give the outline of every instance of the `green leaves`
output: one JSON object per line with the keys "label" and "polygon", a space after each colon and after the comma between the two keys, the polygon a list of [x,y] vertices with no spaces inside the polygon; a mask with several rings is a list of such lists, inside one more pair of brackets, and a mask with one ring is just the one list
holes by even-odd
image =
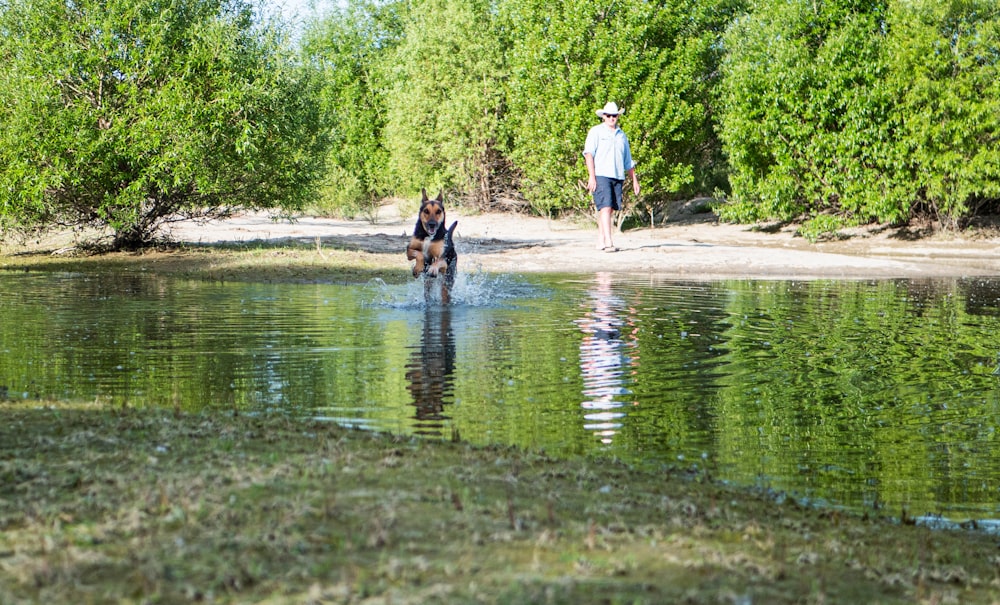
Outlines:
{"label": "green leaves", "polygon": [[724,216],[739,220],[766,218],[787,219],[833,213],[854,222],[871,221],[903,222],[924,210],[951,224],[970,214],[976,201],[997,198],[998,149],[996,131],[1000,98],[996,72],[1000,49],[997,34],[1000,12],[994,3],[972,0],[945,2],[882,1],[859,7],[853,2],[805,2],[776,0],[758,3],[754,12],[733,24],[726,36],[727,51],[720,97],[724,108],[719,130],[730,160],[733,204],[723,209]]}
{"label": "green leaves", "polygon": [[575,183],[587,175],[581,152],[587,129],[598,122],[594,111],[611,99],[626,109],[621,126],[629,135],[639,175],[651,197],[666,198],[687,192],[690,184],[713,187],[712,176],[721,163],[712,125],[711,85],[721,54],[717,35],[729,18],[729,2],[617,2],[610,8],[580,0],[565,0],[558,2],[502,2],[500,15],[505,35],[510,79],[506,89],[508,109],[502,126],[509,139],[508,153],[523,174],[522,190],[537,209],[588,208],[590,198]]}
{"label": "green leaves", "polygon": [[320,212],[352,215],[372,205],[391,192],[384,132],[387,118],[386,101],[389,84],[390,56],[401,38],[400,8],[396,3],[352,2],[347,7],[335,9],[323,19],[310,23],[303,40],[304,61],[318,70],[323,83],[320,98],[325,130],[331,135],[326,158],[326,171],[318,204]]}
{"label": "green leaves", "polygon": [[490,4],[483,0],[423,0],[413,5],[407,15],[403,39],[393,54],[393,66],[387,106],[386,144],[390,152],[390,172],[398,190],[411,194],[423,187],[430,189],[444,188],[478,197],[484,201],[489,200],[490,152],[496,143],[503,74],[499,44],[489,12]]}
{"label": "green leaves", "polygon": [[160,224],[177,217],[220,214],[235,206],[258,208],[300,205],[309,195],[322,167],[320,120],[312,100],[317,81],[293,61],[276,29],[253,21],[252,6],[241,1],[177,0],[166,5],[154,0],[81,1],[69,4],[47,0],[29,3],[16,1],[0,10],[0,28],[17,34],[2,38],[0,53],[11,58],[0,83],[0,227],[25,231],[57,224],[94,226],[112,230],[112,248],[140,247],[153,239]]}
{"label": "green leaves", "polygon": [[312,27],[305,48],[309,60],[324,66],[328,84],[324,102],[330,112],[337,106],[353,106],[358,113],[335,119],[331,128],[339,142],[330,152],[331,199],[346,190],[378,196],[394,192],[409,196],[422,187],[442,188],[479,206],[502,205],[521,196],[539,212],[590,207],[590,197],[576,183],[587,175],[581,153],[586,132],[597,120],[594,111],[610,99],[627,108],[623,122],[649,198],[676,196],[693,189],[719,186],[722,162],[713,128],[712,88],[722,48],[717,41],[739,1],[618,2],[608,7],[581,0],[520,0],[461,2],[454,0],[422,0],[418,2],[369,2],[336,11]]}
{"label": "green leaves", "polygon": [[0,229],[26,231],[52,225],[91,225],[112,230],[114,247],[140,246],[152,239],[158,225],[179,216],[224,213],[231,207],[298,209],[317,200],[322,212],[363,213],[384,197],[440,188],[480,208],[526,203],[540,213],[587,210],[592,202],[578,182],[586,176],[581,150],[587,129],[597,121],[594,110],[610,100],[621,105],[647,208],[681,197],[731,189],[730,203],[720,210],[731,221],[813,219],[810,229],[876,220],[900,223],[923,211],[953,225],[1000,198],[1000,8],[989,0],[698,0],[620,1],[605,5],[587,0],[369,0],[349,3],[308,24],[299,55],[292,55],[281,29],[258,19],[249,0],[83,0],[76,2],[14,0],[0,6]]}

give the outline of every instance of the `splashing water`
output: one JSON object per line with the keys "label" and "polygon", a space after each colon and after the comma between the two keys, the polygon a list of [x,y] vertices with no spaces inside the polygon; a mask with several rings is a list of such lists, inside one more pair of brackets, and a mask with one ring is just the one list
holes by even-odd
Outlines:
{"label": "splashing water", "polygon": [[[473,272],[460,272],[457,276],[451,292],[452,306],[483,307],[492,307],[514,299],[537,296],[537,289],[509,274],[492,274],[477,270]],[[379,279],[372,279],[363,289],[363,305],[368,307],[405,309],[420,308],[440,304],[440,289],[430,287],[430,299],[425,293],[425,281],[436,279],[425,276],[420,277],[402,285],[390,285]]]}

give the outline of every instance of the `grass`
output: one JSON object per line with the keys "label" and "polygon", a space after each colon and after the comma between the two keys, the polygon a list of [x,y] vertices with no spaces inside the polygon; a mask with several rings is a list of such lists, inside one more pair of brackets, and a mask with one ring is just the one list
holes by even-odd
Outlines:
{"label": "grass", "polygon": [[642,471],[616,461],[555,460],[539,452],[379,435],[286,416],[241,416],[84,405],[40,406],[9,402],[0,404],[0,569],[0,602],[8,603],[994,603],[999,599],[997,538],[978,533],[942,531],[776,501],[764,494],[726,486],[678,470]]}
{"label": "grass", "polygon": [[394,254],[325,246],[321,244],[287,241],[279,243],[255,242],[243,245],[197,246],[193,245],[172,247],[133,253],[122,252],[98,255],[54,255],[40,250],[0,256],[0,269],[27,271],[93,272],[98,271],[133,272],[174,277],[220,281],[249,281],[295,283],[311,282],[334,283],[365,283],[374,277],[396,283],[412,278],[402,251]]}
{"label": "grass", "polygon": [[[190,414],[177,410],[112,408],[105,404],[0,402],[0,603],[541,603],[693,603],[697,604],[870,603],[1000,603],[1000,553],[995,536],[914,526],[898,511],[872,511],[868,516],[805,506],[678,469],[638,470],[615,460],[560,460],[540,452],[375,434],[282,415],[248,416],[221,412]],[[199,279],[352,282],[409,278],[398,256],[290,245],[237,248],[189,248],[134,255],[68,258],[36,254],[3,257],[0,266],[13,270],[138,271]]]}

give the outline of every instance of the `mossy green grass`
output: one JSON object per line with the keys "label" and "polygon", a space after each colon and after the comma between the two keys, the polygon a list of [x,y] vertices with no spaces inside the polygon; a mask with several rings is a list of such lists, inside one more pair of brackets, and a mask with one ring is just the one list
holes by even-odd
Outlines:
{"label": "mossy green grass", "polygon": [[615,460],[561,460],[533,451],[370,433],[283,414],[185,413],[178,410],[111,408],[104,404],[50,404],[5,401],[0,407],[0,603],[994,603],[999,599],[997,537],[971,531],[943,531],[907,524],[887,513],[859,515],[777,501],[772,494],[721,484],[704,475],[675,468],[637,469]]}

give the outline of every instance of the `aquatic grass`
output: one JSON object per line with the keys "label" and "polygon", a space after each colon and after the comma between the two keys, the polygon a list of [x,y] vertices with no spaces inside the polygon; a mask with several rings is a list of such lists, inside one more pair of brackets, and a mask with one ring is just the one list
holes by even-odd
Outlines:
{"label": "aquatic grass", "polygon": [[57,255],[36,253],[0,256],[0,269],[24,271],[103,272],[136,273],[213,281],[242,281],[292,283],[339,283],[362,284],[376,278],[392,284],[413,280],[402,252],[372,252],[290,240],[279,242],[254,242],[245,244],[181,245],[134,253],[110,253],[98,255]]}
{"label": "aquatic grass", "polygon": [[929,530],[872,514],[863,517],[776,500],[769,494],[726,487],[680,467],[644,471],[613,460],[560,461],[534,451],[380,435],[282,415],[257,416],[106,407],[102,404],[45,406],[4,402],[0,415],[0,603],[218,602],[575,603],[751,602],[756,603],[991,603],[998,600],[996,538],[978,533]]}

